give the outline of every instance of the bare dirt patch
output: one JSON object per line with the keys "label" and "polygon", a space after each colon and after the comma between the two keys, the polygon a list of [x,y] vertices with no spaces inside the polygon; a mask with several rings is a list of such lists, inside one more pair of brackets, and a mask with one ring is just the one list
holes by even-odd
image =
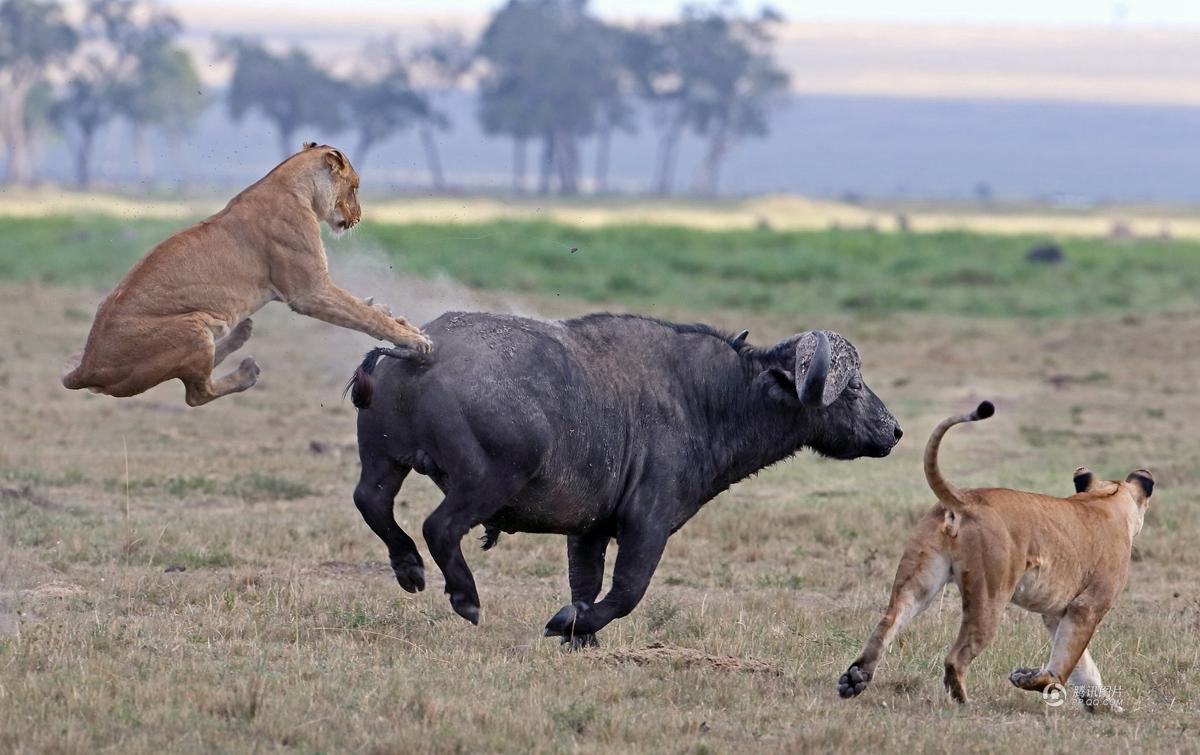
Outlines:
{"label": "bare dirt patch", "polygon": [[607,650],[594,654],[598,661],[617,665],[631,663],[639,666],[660,665],[675,667],[697,668],[737,672],[776,674],[782,673],[777,666],[760,660],[710,654],[691,648],[674,646],[662,643],[653,643],[642,648]]}

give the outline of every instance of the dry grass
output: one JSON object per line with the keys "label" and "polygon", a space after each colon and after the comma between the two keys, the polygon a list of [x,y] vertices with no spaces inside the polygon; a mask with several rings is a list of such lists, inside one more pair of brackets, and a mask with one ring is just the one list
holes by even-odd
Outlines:
{"label": "dry grass", "polygon": [[[1085,211],[1062,210],[1033,206],[923,206],[874,207],[793,195],[770,195],[746,199],[705,202],[645,198],[564,200],[555,198],[503,199],[480,196],[460,197],[436,197],[368,198],[365,207],[370,221],[384,223],[480,224],[500,220],[542,220],[575,227],[594,228],[627,225],[664,225],[706,230],[752,229],[767,226],[780,230],[810,230],[871,228],[884,232],[897,232],[901,214],[913,232],[966,231],[987,234],[1101,238],[1110,235],[1117,226],[1136,237],[1157,238],[1165,232],[1174,238],[1200,239],[1200,216],[1194,208],[1165,209],[1160,207],[1117,206]],[[217,211],[225,201],[197,199],[183,200],[75,192],[55,188],[29,191],[0,190],[0,217],[46,217],[58,215],[106,215],[130,220],[199,218]]]}
{"label": "dry grass", "polygon": [[[0,752],[467,751],[701,752],[905,749],[1103,751],[1187,750],[1200,710],[1200,550],[1200,442],[1194,429],[1200,414],[1200,313],[1089,320],[987,320],[920,317],[830,318],[863,352],[867,379],[897,413],[910,435],[889,460],[843,463],[800,457],[735,487],[675,535],[643,605],[602,633],[602,649],[571,654],[539,636],[541,626],[567,599],[564,542],[553,536],[507,535],[493,552],[467,551],[483,598],[483,624],[473,628],[450,612],[435,569],[424,594],[403,594],[383,563],[385,552],[349,502],[357,472],[353,410],[339,398],[340,386],[366,342],[357,336],[268,307],[248,348],[265,368],[259,387],[196,411],[185,408],[177,383],[128,401],[65,392],[56,381],[61,362],[82,343],[97,291],[0,284],[0,704]],[[929,500],[917,462],[925,433],[936,420],[985,396],[998,402],[999,415],[948,440],[943,466],[962,485],[997,483],[1066,493],[1077,464],[1114,477],[1144,463],[1155,470],[1161,486],[1137,547],[1129,588],[1092,645],[1107,684],[1120,687],[1127,714],[1088,716],[1076,704],[1053,710],[1007,683],[1008,670],[1044,659],[1048,649],[1038,619],[1015,610],[968,677],[976,703],[963,710],[942,699],[939,670],[960,613],[953,589],[906,634],[882,667],[875,688],[854,702],[838,700],[833,684],[879,614],[905,531]],[[396,515],[411,534],[437,501],[436,489],[417,477],[400,494]],[[709,311],[701,317],[732,329],[750,326],[755,342],[781,336],[796,323]],[[524,306],[553,316],[577,309],[571,302],[534,300]]]}

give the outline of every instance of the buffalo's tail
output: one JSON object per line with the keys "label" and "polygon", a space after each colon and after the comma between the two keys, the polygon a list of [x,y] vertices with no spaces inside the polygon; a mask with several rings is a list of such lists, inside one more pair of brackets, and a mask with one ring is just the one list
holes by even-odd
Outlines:
{"label": "buffalo's tail", "polygon": [[370,406],[373,397],[375,380],[373,374],[381,357],[386,356],[403,359],[411,356],[411,353],[386,347],[376,347],[367,352],[363,360],[357,368],[343,391],[343,398],[348,393],[354,406],[359,409],[364,409]]}
{"label": "buffalo's tail", "polygon": [[950,427],[959,424],[989,418],[994,414],[994,406],[990,401],[984,401],[973,411],[967,414],[951,417],[944,420],[935,428],[927,444],[924,456],[924,470],[928,485],[941,503],[951,510],[961,511],[966,505],[962,492],[942,476],[938,461],[938,456],[941,440]]}

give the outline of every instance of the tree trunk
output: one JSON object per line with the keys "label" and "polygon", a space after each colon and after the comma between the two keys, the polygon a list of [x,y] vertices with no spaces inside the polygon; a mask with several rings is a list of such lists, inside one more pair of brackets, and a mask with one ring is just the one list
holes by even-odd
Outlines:
{"label": "tree trunk", "polygon": [[596,156],[594,179],[594,193],[599,194],[604,194],[608,192],[608,174],[611,140],[611,127],[606,121],[601,127],[597,135]]}
{"label": "tree trunk", "polygon": [[190,183],[191,177],[191,167],[186,151],[183,147],[183,135],[177,127],[167,127],[163,132],[177,173],[176,190],[182,193]]}
{"label": "tree trunk", "polygon": [[420,137],[424,150],[434,190],[441,193],[445,187],[442,165],[433,131],[428,121],[423,121],[419,128]]}
{"label": "tree trunk", "polygon": [[281,160],[285,160],[299,149],[295,146],[294,140],[295,124],[289,124],[279,123],[279,132],[281,155]]}
{"label": "tree trunk", "polygon": [[89,188],[91,179],[90,170],[90,163],[93,146],[95,126],[81,126],[79,142],[76,153],[76,173],[78,188],[83,189]]}
{"label": "tree trunk", "polygon": [[676,115],[665,129],[660,142],[655,192],[662,197],[670,194],[674,176],[674,167],[676,150],[681,136],[684,122],[682,113]]}
{"label": "tree trunk", "polygon": [[140,124],[132,124],[132,138],[139,180],[147,190],[153,186],[155,169],[153,157],[147,140],[145,127]]}
{"label": "tree trunk", "polygon": [[514,138],[513,167],[513,192],[519,195],[524,193],[525,189],[526,155],[526,140],[523,138]]}
{"label": "tree trunk", "polygon": [[359,172],[366,163],[366,156],[375,142],[374,138],[364,133],[360,135],[357,147],[354,153],[354,161],[357,165]]}
{"label": "tree trunk", "polygon": [[728,152],[730,146],[726,127],[722,125],[714,131],[711,137],[700,168],[693,185],[694,190],[699,194],[711,197],[716,197],[718,187],[720,166]]}
{"label": "tree trunk", "polygon": [[558,169],[560,194],[572,196],[578,194],[578,146],[574,134],[564,130],[555,133],[555,156]]}
{"label": "tree trunk", "polygon": [[538,193],[545,196],[549,191],[549,187],[551,174],[554,164],[555,156],[553,134],[547,131],[542,138],[543,145],[541,159]]}
{"label": "tree trunk", "polygon": [[23,82],[12,77],[9,82],[4,82],[3,89],[7,90],[2,96],[3,100],[0,104],[0,133],[3,137],[7,153],[6,170],[6,182],[16,184],[29,184],[32,179],[32,166],[29,147],[29,138],[25,125],[25,103],[32,85],[32,79]]}

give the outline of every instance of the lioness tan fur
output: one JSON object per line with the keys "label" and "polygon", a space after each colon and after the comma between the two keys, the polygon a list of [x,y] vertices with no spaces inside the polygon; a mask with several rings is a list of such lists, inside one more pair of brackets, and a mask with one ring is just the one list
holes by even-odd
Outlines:
{"label": "lioness tan fur", "polygon": [[1075,473],[1076,494],[1066,499],[1002,488],[959,490],[941,475],[937,452],[945,432],[955,424],[989,418],[995,409],[985,401],[974,412],[944,420],[934,430],[925,451],[924,466],[927,482],[939,501],[919,522],[907,543],[896,574],[888,607],[860,654],[838,680],[839,695],[847,698],[860,694],[871,681],[881,657],[905,624],[924,611],[949,581],[957,583],[962,601],[962,620],[958,636],[945,660],[944,685],[954,701],[969,702],[963,681],[968,666],[993,639],[1006,606],[1010,602],[1041,615],[1053,641],[1049,663],[1041,669],[1016,669],[1009,680],[1020,689],[1049,693],[1051,686],[1070,683],[1090,711],[1101,701],[1118,711],[1117,702],[1103,690],[1099,670],[1087,651],[1093,633],[1126,584],[1133,539],[1140,531],[1155,483],[1149,470],[1137,469],[1122,481],[1099,481],[1083,466]]}
{"label": "lioness tan fur", "polygon": [[251,336],[252,322],[248,317],[270,301],[285,301],[294,311],[420,351],[428,350],[430,341],[404,318],[394,318],[383,308],[359,299],[335,285],[330,276],[319,229],[322,221],[337,233],[353,227],[361,218],[358,174],[339,150],[306,142],[304,148],[231,200],[223,210],[157,245],[131,269],[99,307],[84,349],[63,372],[63,386],[122,397],[135,395],[176,377],[184,383],[188,405],[197,406],[255,385],[260,370],[252,357],[244,358],[236,370],[214,381],[212,370]]}

